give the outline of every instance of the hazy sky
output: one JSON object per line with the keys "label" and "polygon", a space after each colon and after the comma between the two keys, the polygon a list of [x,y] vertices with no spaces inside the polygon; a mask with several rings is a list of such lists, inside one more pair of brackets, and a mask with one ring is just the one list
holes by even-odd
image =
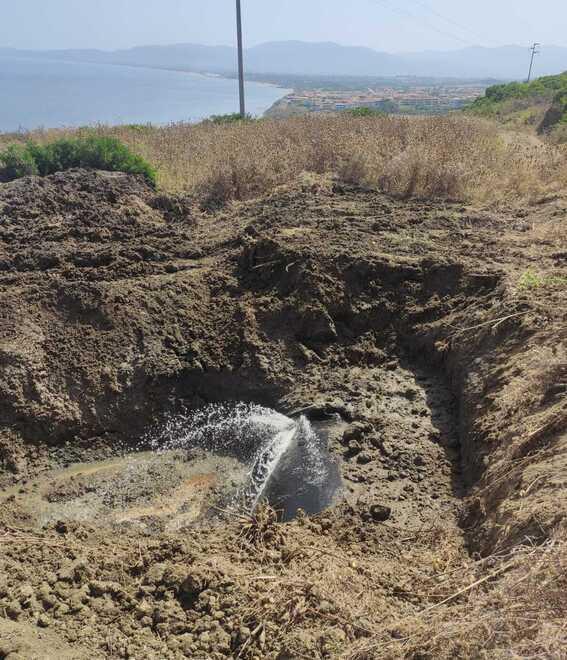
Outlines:
{"label": "hazy sky", "polygon": [[[361,45],[392,52],[432,49],[450,49],[475,44],[490,46],[509,44],[526,45],[534,41],[567,47],[567,0],[360,0],[242,0],[247,46],[265,41],[295,39],[314,41],[334,41],[349,45]],[[35,48],[96,48],[111,49],[138,45],[186,42],[216,44],[232,44],[234,39],[234,0],[3,0],[0,21],[0,47]]]}

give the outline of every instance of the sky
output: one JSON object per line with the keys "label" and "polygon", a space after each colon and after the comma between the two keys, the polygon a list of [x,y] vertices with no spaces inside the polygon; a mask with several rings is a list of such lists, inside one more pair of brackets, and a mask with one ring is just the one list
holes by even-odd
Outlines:
{"label": "sky", "polygon": [[[550,45],[567,46],[567,0],[458,0],[242,0],[246,46],[252,46],[267,41],[295,39],[309,41],[332,41],[346,45],[367,46],[381,51],[398,52],[429,50],[449,50],[473,45],[494,46],[514,44],[525,46],[535,41]],[[0,27],[0,47],[35,49],[78,48],[116,49],[148,44],[197,43],[217,45],[233,45],[235,0],[16,0],[2,0]]]}

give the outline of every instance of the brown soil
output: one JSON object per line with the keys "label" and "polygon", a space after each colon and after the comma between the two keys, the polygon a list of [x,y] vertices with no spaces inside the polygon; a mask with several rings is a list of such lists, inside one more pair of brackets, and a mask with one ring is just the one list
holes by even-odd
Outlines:
{"label": "brown soil", "polygon": [[[327,178],[307,178],[266,198],[202,216],[188,199],[159,196],[141,181],[125,175],[76,171],[0,185],[0,456],[2,485],[23,491],[0,503],[0,658],[31,658],[40,642],[45,657],[115,658],[191,658],[450,657],[504,657],[514,639],[534,657],[561,657],[549,644],[558,613],[567,614],[564,597],[539,606],[529,627],[520,622],[509,636],[493,634],[483,619],[470,633],[450,634],[448,626],[475,606],[472,597],[487,598],[482,615],[502,609],[494,595],[510,572],[512,581],[526,579],[514,557],[559,543],[567,497],[566,241],[567,199],[555,198],[526,209],[481,211],[454,203],[394,199],[374,191],[340,185]],[[117,447],[134,446],[146,430],[168,415],[225,399],[261,402],[289,415],[302,411],[314,420],[340,414],[346,429],[331,441],[347,487],[344,499],[325,514],[275,526],[266,512],[180,532],[125,526],[118,532],[104,519],[50,523],[44,529],[18,504],[39,474],[74,463],[107,460]]]}

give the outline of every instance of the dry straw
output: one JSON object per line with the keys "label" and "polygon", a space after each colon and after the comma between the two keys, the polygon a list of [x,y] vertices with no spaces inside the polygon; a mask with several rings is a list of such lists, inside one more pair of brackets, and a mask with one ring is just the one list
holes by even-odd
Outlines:
{"label": "dry straw", "polygon": [[182,123],[161,127],[142,126],[100,127],[87,129],[38,131],[25,135],[0,135],[0,144],[29,139],[45,142],[70,134],[94,133],[116,136],[157,167],[159,186],[170,191],[184,191],[198,196],[205,207],[264,195],[280,185],[291,183],[303,172],[332,173],[347,182],[371,186],[398,196],[438,197],[487,203],[522,199],[526,202],[567,187],[567,151],[562,147],[544,143],[530,136],[501,131],[495,124],[464,116],[355,118],[350,116],[330,115],[226,124],[203,123],[196,125]]}

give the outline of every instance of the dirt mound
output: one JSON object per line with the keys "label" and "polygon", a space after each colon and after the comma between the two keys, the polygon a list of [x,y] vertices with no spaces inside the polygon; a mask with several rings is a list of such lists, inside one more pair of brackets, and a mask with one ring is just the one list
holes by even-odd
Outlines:
{"label": "dirt mound", "polygon": [[[537,608],[530,628],[508,613],[523,579],[533,601],[540,582],[561,586],[567,431],[565,304],[567,201],[558,198],[527,209],[484,211],[446,202],[396,200],[374,191],[340,185],[326,178],[305,179],[266,198],[203,216],[188,198],[159,196],[141,180],[121,174],[75,171],[41,179],[31,178],[0,186],[0,454],[3,484],[17,490],[0,505],[3,547],[0,615],[79,650],[79,657],[209,658],[384,657],[468,657],[517,647],[521,653],[552,654],[564,601],[560,596]],[[110,458],[118,448],[132,446],[159,420],[213,401],[254,401],[291,415],[302,413],[313,419],[340,418],[343,431],[330,439],[348,489],[342,502],[329,512],[277,526],[268,513],[181,532],[157,533],[135,527],[110,535],[103,518],[99,524],[53,522],[41,530],[18,503],[43,469]],[[503,636],[486,633],[487,613]],[[466,638],[450,624],[457,619],[467,626]]]}

